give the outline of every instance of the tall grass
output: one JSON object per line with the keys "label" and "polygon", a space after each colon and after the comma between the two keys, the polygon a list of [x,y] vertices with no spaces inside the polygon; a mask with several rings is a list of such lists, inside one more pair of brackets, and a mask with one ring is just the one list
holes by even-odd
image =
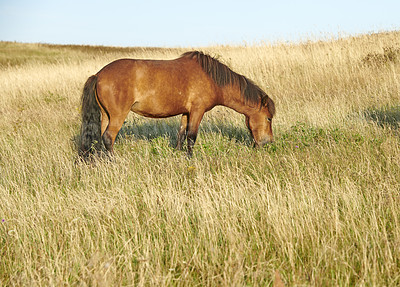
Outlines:
{"label": "tall grass", "polygon": [[[274,120],[275,143],[261,149],[254,149],[241,115],[220,106],[205,115],[191,161],[182,153],[174,150],[179,119],[153,120],[134,115],[129,116],[115,144],[116,156],[112,161],[100,161],[90,166],[76,164],[76,142],[80,127],[79,97],[85,80],[110,61],[120,57],[171,59],[182,53],[183,49],[116,49],[104,47],[54,46],[0,43],[1,66],[0,77],[0,286],[60,286],[64,285],[95,286],[214,286],[271,285],[277,269],[286,285],[376,285],[396,286],[400,284],[400,131],[400,90],[399,31],[329,41],[288,44],[207,47],[203,49],[260,85],[276,102],[277,114]],[[32,48],[39,57],[30,56]]]}

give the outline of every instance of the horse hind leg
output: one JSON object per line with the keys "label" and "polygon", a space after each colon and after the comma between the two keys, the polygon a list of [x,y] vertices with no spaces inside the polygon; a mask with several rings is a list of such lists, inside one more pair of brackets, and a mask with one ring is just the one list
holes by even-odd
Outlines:
{"label": "horse hind leg", "polygon": [[102,107],[101,110],[101,135],[102,137],[105,131],[108,126],[109,122],[109,120],[107,112],[106,113]]}
{"label": "horse hind leg", "polygon": [[113,148],[117,135],[121,128],[124,122],[125,118],[125,116],[121,116],[123,117],[110,117],[108,125],[103,134],[102,137],[103,142],[108,152],[112,155],[114,154]]}

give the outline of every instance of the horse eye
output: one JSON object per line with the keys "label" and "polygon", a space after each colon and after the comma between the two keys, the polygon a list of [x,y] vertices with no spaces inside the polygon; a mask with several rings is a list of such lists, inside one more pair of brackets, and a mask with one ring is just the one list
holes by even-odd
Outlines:
{"label": "horse eye", "polygon": [[270,122],[272,121],[272,118],[267,118],[267,121]]}

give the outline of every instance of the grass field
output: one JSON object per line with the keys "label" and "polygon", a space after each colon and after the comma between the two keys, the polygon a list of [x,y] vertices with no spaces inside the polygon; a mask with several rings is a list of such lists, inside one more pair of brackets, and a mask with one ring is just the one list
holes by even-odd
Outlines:
{"label": "grass field", "polygon": [[326,41],[207,47],[201,49],[254,81],[275,100],[277,113],[273,123],[275,143],[261,149],[254,149],[242,115],[220,106],[211,111],[203,119],[192,159],[187,159],[185,153],[173,150],[180,118],[154,120],[130,114],[115,144],[116,155],[112,161],[99,161],[94,165],[75,164],[80,123],[79,99],[86,79],[112,60],[123,57],[165,59],[175,58],[188,49],[124,48],[78,46],[60,46],[0,42],[0,286],[264,286],[273,284],[275,270],[279,272],[284,283],[289,286],[400,286],[400,31],[395,31]]}

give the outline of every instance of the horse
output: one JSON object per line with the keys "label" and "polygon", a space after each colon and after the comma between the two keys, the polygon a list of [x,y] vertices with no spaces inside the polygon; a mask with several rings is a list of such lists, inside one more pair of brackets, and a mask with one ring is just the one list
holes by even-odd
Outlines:
{"label": "horse", "polygon": [[275,105],[272,99],[258,86],[251,80],[242,75],[235,72],[212,56],[199,51],[190,51],[183,54],[177,59],[168,60],[121,59],[112,62],[105,66],[96,74],[88,78],[84,86],[81,101],[82,120],[79,155],[85,159],[102,149],[101,140],[109,154],[114,154],[113,149],[116,137],[130,111],[146,117],[157,118],[165,118],[182,114],[176,149],[181,150],[184,142],[187,137],[187,155],[191,158],[198,131],[199,126],[205,112],[218,105],[225,106],[245,115],[247,127],[257,147],[273,141],[272,120],[275,113]]}

